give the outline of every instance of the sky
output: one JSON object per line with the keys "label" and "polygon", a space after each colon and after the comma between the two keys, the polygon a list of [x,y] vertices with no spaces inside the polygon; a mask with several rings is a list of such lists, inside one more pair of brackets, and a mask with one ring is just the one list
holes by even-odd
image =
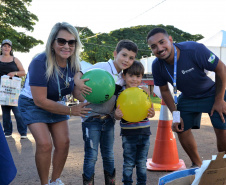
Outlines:
{"label": "sky", "polygon": [[44,51],[46,42],[52,27],[58,22],[67,22],[75,26],[87,27],[95,33],[109,33],[109,32],[117,29],[141,25],[156,25],[160,24],[167,25],[172,25],[175,27],[191,34],[201,34],[206,38],[212,36],[221,30],[226,30],[226,13],[225,9],[226,5],[226,0],[32,0],[31,4],[28,8],[28,10],[36,15],[39,20],[34,27],[34,31],[25,33],[43,41],[44,45],[37,46],[31,49],[29,53],[24,53],[14,52],[14,56],[18,58],[22,63],[26,71],[33,56],[38,53]]}

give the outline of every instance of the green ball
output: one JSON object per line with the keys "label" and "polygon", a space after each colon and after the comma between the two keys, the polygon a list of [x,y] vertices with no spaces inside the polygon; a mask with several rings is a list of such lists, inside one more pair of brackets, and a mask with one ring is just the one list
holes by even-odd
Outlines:
{"label": "green ball", "polygon": [[91,88],[92,88],[92,93],[91,93],[88,95],[84,96],[84,97],[87,101],[92,103],[95,104],[101,104],[107,101],[114,95],[115,89],[115,82],[111,74],[108,72],[102,69],[99,69],[95,68],[88,71],[83,75],[81,79],[85,79],[89,78],[89,81],[86,81],[85,84],[86,85]]}

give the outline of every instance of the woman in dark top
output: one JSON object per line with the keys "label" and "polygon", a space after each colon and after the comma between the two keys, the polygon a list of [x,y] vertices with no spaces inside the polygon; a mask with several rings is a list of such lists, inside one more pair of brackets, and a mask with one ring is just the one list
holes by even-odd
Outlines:
{"label": "woman in dark top", "polygon": [[[23,67],[21,62],[15,57],[13,56],[12,47],[12,42],[8,39],[4,40],[1,45],[0,65],[0,77],[4,75],[7,75],[11,77],[15,76],[19,76],[20,77],[25,75],[25,71]],[[4,129],[5,137],[11,137],[12,135],[13,128],[10,113],[12,109],[13,112],[16,120],[18,132],[19,132],[21,136],[21,140],[27,138],[27,127],[24,123],[22,119],[19,111],[17,106],[11,106],[1,105],[3,121],[3,125]]]}

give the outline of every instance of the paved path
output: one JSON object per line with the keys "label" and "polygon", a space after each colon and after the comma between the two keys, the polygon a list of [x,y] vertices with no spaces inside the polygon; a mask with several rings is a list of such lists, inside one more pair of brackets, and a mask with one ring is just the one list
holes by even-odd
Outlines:
{"label": "paved path", "polygon": [[[24,140],[20,140],[19,134],[16,129],[16,124],[14,118],[13,120],[14,130],[13,137],[8,139],[7,140],[16,165],[18,172],[16,177],[10,185],[39,185],[39,179],[36,168],[35,163],[34,155],[35,151],[35,145],[34,140],[29,131],[28,135],[28,139]],[[63,172],[61,178],[63,182],[67,185],[82,185],[82,169],[84,152],[83,151],[83,147],[82,132],[81,127],[80,118],[76,117],[72,117],[69,123],[70,125],[70,136],[71,142],[69,155]],[[211,159],[211,154],[217,154],[214,131],[213,130],[208,117],[205,114],[202,119],[202,126],[201,130],[195,130],[194,133],[195,137],[198,142],[198,146],[200,155],[204,160]],[[118,185],[122,185],[121,181],[122,173],[122,168],[123,160],[121,142],[120,131],[120,127],[117,121],[115,128],[115,143],[114,147],[115,155],[116,177],[117,175],[116,184]],[[156,116],[151,119],[151,127],[152,135],[150,140],[151,142],[148,158],[152,158],[159,116],[159,112],[156,112]],[[95,185],[104,185],[104,178],[102,165],[102,161],[99,154],[99,157],[96,165],[95,180]],[[170,172],[159,172],[147,171],[147,185],[158,185],[158,178]],[[184,160],[185,163],[188,168],[191,164],[189,159],[180,145],[176,135],[179,158]],[[136,175],[134,170],[133,178],[136,183]]]}

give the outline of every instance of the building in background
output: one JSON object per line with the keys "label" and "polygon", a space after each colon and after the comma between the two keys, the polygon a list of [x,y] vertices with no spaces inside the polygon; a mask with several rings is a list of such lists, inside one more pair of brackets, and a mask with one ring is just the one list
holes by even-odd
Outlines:
{"label": "building in background", "polygon": [[148,85],[149,89],[151,94],[153,95],[154,83],[152,72],[152,64],[154,60],[157,57],[153,56],[147,57],[148,56],[143,56],[140,60],[140,61],[143,65],[145,70],[144,73],[143,80],[142,78],[142,83]]}

